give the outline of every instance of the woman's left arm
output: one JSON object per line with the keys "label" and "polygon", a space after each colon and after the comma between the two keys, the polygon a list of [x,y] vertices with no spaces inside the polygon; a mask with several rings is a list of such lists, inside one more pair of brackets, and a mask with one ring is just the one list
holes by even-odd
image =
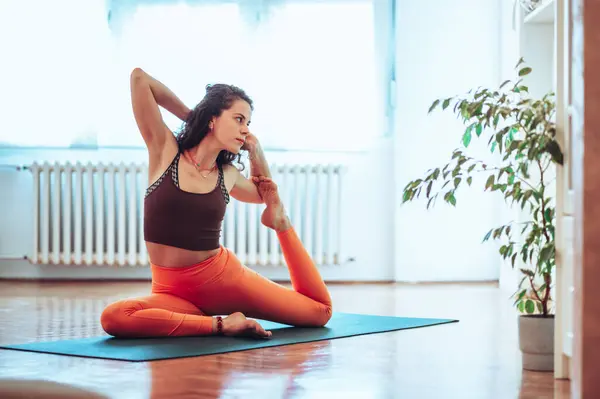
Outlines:
{"label": "woman's left arm", "polygon": [[249,159],[251,163],[251,176],[255,176],[257,177],[261,176],[270,178],[272,177],[263,151],[260,143],[256,139],[256,143],[249,147]]}
{"label": "woman's left arm", "polygon": [[252,180],[253,177],[263,176],[271,178],[271,174],[261,146],[257,139],[251,134],[247,139],[243,149],[247,150],[249,154],[251,176],[249,180],[238,171],[235,183],[230,192],[231,196],[242,202],[255,203],[264,203],[264,202],[258,191],[256,184]]}

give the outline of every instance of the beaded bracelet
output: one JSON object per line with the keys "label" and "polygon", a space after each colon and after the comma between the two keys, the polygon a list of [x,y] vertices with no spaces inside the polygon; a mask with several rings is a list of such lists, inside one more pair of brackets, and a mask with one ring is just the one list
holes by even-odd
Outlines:
{"label": "beaded bracelet", "polygon": [[217,333],[219,334],[223,334],[223,321],[221,316],[217,316],[216,318],[217,322]]}

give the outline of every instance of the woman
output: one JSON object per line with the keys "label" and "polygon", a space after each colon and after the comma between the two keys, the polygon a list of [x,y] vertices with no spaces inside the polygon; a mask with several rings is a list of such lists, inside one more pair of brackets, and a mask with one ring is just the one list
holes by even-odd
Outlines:
{"label": "woman", "polygon": [[[332,312],[330,295],[319,273],[290,223],[273,182],[259,142],[249,131],[252,108],[252,100],[239,88],[223,84],[208,86],[206,96],[193,110],[189,110],[167,87],[137,67],[131,74],[131,91],[134,116],[149,153],[149,179],[151,183],[146,192],[144,210],[144,234],[151,265],[152,279],[151,296],[122,300],[108,306],[101,315],[102,328],[109,334],[118,337],[190,336],[220,334],[231,336],[243,335],[266,338],[272,335],[256,322],[245,317],[258,318],[296,326],[324,326],[330,319]],[[261,220],[264,225],[276,231],[290,274],[293,290],[276,284],[241,264],[236,255],[219,244],[222,223],[230,196],[240,201],[266,204]],[[176,138],[162,120],[159,105],[186,122]],[[247,180],[231,162],[240,160],[240,150],[249,151],[252,179]]]}

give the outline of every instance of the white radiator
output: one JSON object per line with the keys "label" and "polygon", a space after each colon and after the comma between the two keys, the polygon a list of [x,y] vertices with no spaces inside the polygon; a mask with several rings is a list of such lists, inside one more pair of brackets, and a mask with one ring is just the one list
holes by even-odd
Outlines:
{"label": "white radiator", "polygon": [[[33,175],[33,189],[34,203],[33,212],[34,228],[32,253],[29,257],[33,264],[148,266],[148,257],[143,236],[143,203],[147,182],[147,166],[143,164],[107,164],[35,163],[29,167]],[[317,265],[335,265],[341,262],[341,196],[343,167],[339,165],[272,165],[270,169],[293,225]],[[283,265],[283,259],[275,232],[259,223],[264,205],[243,203],[231,198],[223,225],[221,243],[234,251],[241,261],[248,265]]]}

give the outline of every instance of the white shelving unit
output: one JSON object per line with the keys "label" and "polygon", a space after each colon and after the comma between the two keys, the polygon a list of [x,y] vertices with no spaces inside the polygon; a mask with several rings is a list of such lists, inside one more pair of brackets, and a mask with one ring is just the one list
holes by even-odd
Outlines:
{"label": "white shelving unit", "polygon": [[572,324],[574,288],[572,283],[573,259],[573,230],[574,226],[570,172],[569,164],[570,106],[570,67],[571,63],[570,50],[570,21],[569,0],[545,0],[534,10],[529,13],[515,0],[515,28],[518,40],[518,53],[533,70],[532,74],[525,77],[524,81],[533,96],[540,97],[551,91],[556,93],[556,122],[560,145],[565,155],[565,166],[556,169],[556,183],[557,229],[556,233],[557,251],[557,271],[554,277],[555,287],[553,294],[555,302],[555,369],[554,373],[556,378],[569,378],[570,360],[572,353],[573,322]]}
{"label": "white shelving unit", "polygon": [[524,24],[554,24],[556,13],[556,0],[546,0],[535,9],[524,17]]}

